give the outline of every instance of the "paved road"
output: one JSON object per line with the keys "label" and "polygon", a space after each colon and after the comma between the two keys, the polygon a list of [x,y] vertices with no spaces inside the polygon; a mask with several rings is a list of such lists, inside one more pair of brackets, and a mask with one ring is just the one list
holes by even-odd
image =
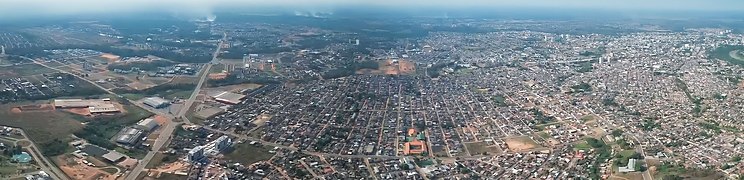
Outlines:
{"label": "paved road", "polygon": [[[606,125],[611,127],[613,129],[620,129],[624,131],[626,135],[631,137],[632,138],[637,142],[638,142],[636,146],[636,151],[640,151],[640,153],[644,158],[643,160],[647,167],[648,165],[648,161],[647,161],[645,152],[641,144],[641,140],[637,137],[635,132],[630,131],[627,129],[621,128],[609,121],[603,120],[603,117],[597,114],[591,109],[585,106],[583,107],[587,109],[592,113],[592,114],[600,120],[607,122]],[[641,172],[644,180],[653,180],[653,178],[650,174],[650,170],[645,170],[647,171]]]}
{"label": "paved road", "polygon": [[185,101],[184,105],[176,115],[176,117],[183,119],[185,123],[190,123],[190,120],[187,118],[185,116],[188,111],[193,104],[200,91],[202,86],[206,80],[211,68],[213,64],[219,61],[218,55],[219,56],[221,49],[223,45],[227,40],[227,35],[225,32],[217,48],[213,54],[212,60],[208,63],[206,65],[203,69],[199,80],[194,90],[189,98]]}
{"label": "paved road", "polygon": [[50,172],[48,174],[54,179],[64,180],[68,180],[69,179],[63,171],[62,171],[52,163],[40,152],[38,147],[36,145],[27,135],[22,129],[18,128],[17,128],[21,133],[24,137],[24,138],[30,142],[31,142],[30,146],[26,149],[30,150],[33,156],[40,166],[43,171],[48,172]]}
{"label": "paved road", "polygon": [[[171,138],[174,131],[177,126],[182,124],[171,121],[164,127],[163,127],[158,137],[148,153],[138,164],[126,177],[125,180],[134,180],[144,171],[145,167],[152,159],[157,152],[164,146],[167,141]],[[170,119],[180,118],[184,120],[184,123],[190,123],[188,119],[185,116],[185,115],[193,104],[211,68],[212,64],[218,60],[218,56],[220,51],[223,44],[226,40],[226,34],[224,34],[222,39],[218,45],[217,49],[213,55],[212,61],[205,66],[202,71],[200,79],[194,90],[189,98],[179,110],[175,116],[167,115],[164,115]]]}

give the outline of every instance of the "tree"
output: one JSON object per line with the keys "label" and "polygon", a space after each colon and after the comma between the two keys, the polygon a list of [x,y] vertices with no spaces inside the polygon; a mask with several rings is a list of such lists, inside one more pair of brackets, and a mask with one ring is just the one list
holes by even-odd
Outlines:
{"label": "tree", "polygon": [[743,159],[739,156],[735,156],[731,158],[731,161],[736,162],[738,162],[742,160]]}
{"label": "tree", "polygon": [[616,129],[611,132],[612,136],[616,137],[620,137],[623,133],[623,131],[619,129]]}
{"label": "tree", "polygon": [[605,146],[606,146],[606,144],[600,140],[593,138],[587,138],[586,140],[588,144],[594,148],[601,148]]}

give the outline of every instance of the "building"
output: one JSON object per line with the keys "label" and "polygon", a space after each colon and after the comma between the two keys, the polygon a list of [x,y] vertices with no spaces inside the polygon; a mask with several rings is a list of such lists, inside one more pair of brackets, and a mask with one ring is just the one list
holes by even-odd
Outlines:
{"label": "building", "polygon": [[42,171],[39,171],[36,173],[27,174],[25,177],[26,180],[52,180],[51,176],[49,176],[46,172]]}
{"label": "building", "polygon": [[405,143],[404,150],[404,154],[407,155],[420,155],[426,152],[426,146],[424,142],[423,141],[416,140],[409,142]]}
{"label": "building", "polygon": [[68,108],[88,108],[90,113],[109,113],[120,112],[120,109],[115,105],[107,98],[104,99],[55,99],[53,103],[56,109],[57,108],[63,109]]}
{"label": "building", "polygon": [[623,173],[626,172],[634,172],[635,170],[636,163],[636,159],[629,159],[626,167],[620,167],[619,166],[618,171]]}
{"label": "building", "polygon": [[117,136],[116,141],[118,143],[125,145],[132,145],[136,143],[143,135],[144,134],[142,130],[130,127],[125,127],[127,128],[122,129]]}
{"label": "building", "polygon": [[224,151],[228,149],[233,144],[231,139],[227,136],[224,135],[204,146],[205,152],[205,154],[211,156],[215,156]]}
{"label": "building", "polygon": [[203,159],[204,157],[204,146],[197,146],[195,147],[189,151],[188,156],[188,160],[191,162],[197,162]]}
{"label": "building", "polygon": [[427,152],[426,145],[424,141],[421,140],[425,139],[422,135],[422,134],[416,132],[416,130],[412,128],[409,128],[407,132],[406,142],[404,145],[403,153],[406,155],[419,155],[424,153]]}
{"label": "building", "polygon": [[170,105],[170,103],[169,101],[159,97],[151,97],[147,98],[142,102],[146,105],[150,106],[154,108],[162,108],[166,107]]}
{"label": "building", "polygon": [[102,157],[111,163],[115,163],[120,161],[121,160],[125,158],[125,157],[126,156],[121,153],[114,151],[109,151],[109,153],[102,155]]}
{"label": "building", "polygon": [[137,123],[137,127],[138,127],[143,130],[146,131],[150,132],[155,129],[155,128],[159,126],[157,122],[153,119],[152,118],[148,118],[142,120]]}
{"label": "building", "polygon": [[241,100],[247,96],[245,95],[224,91],[212,95],[212,98],[214,98],[214,100],[222,103],[234,105],[239,103],[243,101]]}
{"label": "building", "polygon": [[55,99],[53,103],[54,104],[56,108],[86,108],[90,106],[90,102],[82,99]]}
{"label": "building", "polygon": [[119,108],[118,108],[113,104],[100,104],[96,106],[92,106],[88,107],[90,113],[109,113],[120,112]]}

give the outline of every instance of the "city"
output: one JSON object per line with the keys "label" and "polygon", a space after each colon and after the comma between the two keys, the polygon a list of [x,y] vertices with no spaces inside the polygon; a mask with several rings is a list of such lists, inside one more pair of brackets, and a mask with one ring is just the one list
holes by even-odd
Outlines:
{"label": "city", "polygon": [[744,21],[713,19],[701,24],[699,19],[633,19],[598,17],[594,19],[538,18],[526,15],[506,18],[457,16],[437,17],[400,15],[360,17],[354,14],[295,11],[271,15],[259,14],[220,13],[192,18],[118,18],[102,17],[87,21],[60,20],[0,28],[0,157],[0,179],[424,179],[744,179],[744,124],[744,90]]}

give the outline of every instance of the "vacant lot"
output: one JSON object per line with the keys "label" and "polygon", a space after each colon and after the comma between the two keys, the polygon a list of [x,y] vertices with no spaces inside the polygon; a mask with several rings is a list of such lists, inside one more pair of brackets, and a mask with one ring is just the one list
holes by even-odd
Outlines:
{"label": "vacant lot", "polygon": [[35,102],[26,102],[12,103],[0,105],[0,125],[19,127],[25,130],[32,140],[33,140],[39,144],[44,144],[55,139],[64,139],[69,137],[74,132],[81,129],[83,126],[80,122],[71,117],[72,115],[62,112],[57,111],[47,112],[25,112],[17,113],[11,112],[11,108],[20,106],[44,103],[48,103],[48,101],[37,101]]}
{"label": "vacant lot", "polygon": [[508,138],[504,139],[507,145],[510,150],[519,152],[521,151],[525,151],[533,149],[540,147],[539,146],[536,142],[528,137],[524,136],[520,136],[522,137],[516,137]]}
{"label": "vacant lot", "polygon": [[261,161],[270,159],[274,154],[267,152],[272,149],[270,146],[258,146],[246,144],[243,144],[239,144],[235,146],[233,151],[226,154],[225,157],[233,161],[246,165],[252,164]]}
{"label": "vacant lot", "polygon": [[483,142],[473,142],[471,143],[464,143],[471,155],[492,155],[497,154],[502,152],[502,150],[497,146],[488,146],[487,143]]}
{"label": "vacant lot", "polygon": [[0,67],[0,78],[6,79],[7,78],[12,78],[24,76],[28,76],[41,74],[57,72],[55,71],[36,64],[26,64],[22,65],[5,67]]}

